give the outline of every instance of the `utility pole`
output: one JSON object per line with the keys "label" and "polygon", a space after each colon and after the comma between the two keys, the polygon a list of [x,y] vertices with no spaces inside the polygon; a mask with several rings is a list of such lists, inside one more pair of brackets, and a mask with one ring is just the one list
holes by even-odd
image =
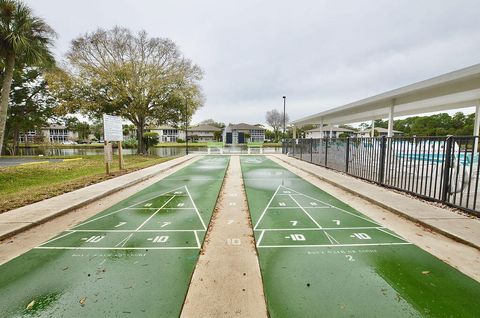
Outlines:
{"label": "utility pole", "polygon": [[283,102],[284,106],[283,115],[283,140],[285,140],[286,126],[286,96],[283,96]]}
{"label": "utility pole", "polygon": [[186,155],[190,154],[189,153],[188,144],[188,101],[186,97],[185,100],[185,135],[186,151]]}

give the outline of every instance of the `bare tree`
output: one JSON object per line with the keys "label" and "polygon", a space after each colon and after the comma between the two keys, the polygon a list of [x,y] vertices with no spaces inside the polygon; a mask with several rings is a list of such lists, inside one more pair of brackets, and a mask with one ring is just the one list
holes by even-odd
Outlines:
{"label": "bare tree", "polygon": [[125,28],[116,27],[110,30],[99,29],[73,40],[67,59],[70,64],[66,70],[58,72],[51,77],[51,86],[57,94],[57,97],[66,111],[80,111],[92,117],[100,117],[102,113],[106,113],[120,116],[132,122],[137,127],[138,153],[146,153],[146,148],[142,138],[147,125],[166,124],[176,124],[190,117],[203,103],[203,97],[198,83],[202,77],[201,69],[183,56],[174,42],[165,38],[149,38],[146,32],[142,31],[135,34]]}
{"label": "bare tree", "polygon": [[[284,120],[284,116],[283,112],[279,112],[276,108],[266,112],[266,121],[273,129],[275,136],[275,140],[278,141],[279,139],[279,133],[281,129],[283,129]],[[285,125],[287,125],[289,121],[289,119],[288,114],[285,114]]]}

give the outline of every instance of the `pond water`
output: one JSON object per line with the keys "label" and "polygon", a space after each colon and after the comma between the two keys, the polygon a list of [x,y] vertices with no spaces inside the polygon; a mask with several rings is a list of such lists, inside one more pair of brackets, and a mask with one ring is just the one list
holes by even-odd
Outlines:
{"label": "pond water", "polygon": [[[18,155],[23,156],[37,156],[41,155],[46,156],[73,156],[96,155],[103,155],[103,148],[87,148],[89,147],[82,148],[78,147],[72,148],[39,147],[26,147],[24,148],[20,148]],[[185,147],[159,147],[155,148],[151,148],[148,153],[162,157],[168,157],[185,155],[186,151]],[[246,146],[235,146],[233,147],[226,147],[224,153],[241,154],[245,154],[248,152]],[[189,147],[189,153],[207,153],[207,147]],[[265,148],[263,153],[281,153],[281,147],[276,147],[274,148]],[[127,155],[136,153],[136,149],[123,149],[123,153]],[[114,149],[114,153],[117,153],[117,149]],[[252,150],[256,153],[259,150]],[[212,151],[213,153],[218,151]]]}

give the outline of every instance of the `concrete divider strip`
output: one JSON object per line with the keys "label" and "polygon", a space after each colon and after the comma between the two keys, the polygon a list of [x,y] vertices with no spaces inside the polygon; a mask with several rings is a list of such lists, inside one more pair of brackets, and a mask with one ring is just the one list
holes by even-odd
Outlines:
{"label": "concrete divider strip", "polygon": [[203,248],[192,278],[182,312],[181,317],[267,317],[267,312],[263,289],[262,281],[245,194],[243,184],[239,156],[232,156],[227,172],[207,234]]}

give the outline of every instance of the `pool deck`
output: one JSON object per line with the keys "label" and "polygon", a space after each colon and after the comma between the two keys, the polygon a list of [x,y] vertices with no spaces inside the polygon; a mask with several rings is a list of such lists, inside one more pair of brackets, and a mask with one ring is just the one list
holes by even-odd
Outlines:
{"label": "pool deck", "polygon": [[457,241],[480,250],[480,222],[477,218],[464,215],[456,212],[449,208],[438,207],[433,204],[405,194],[382,187],[335,171],[312,164],[284,155],[270,155],[269,157],[294,172],[299,173],[306,173],[346,191],[362,198],[385,209],[401,216]]}

